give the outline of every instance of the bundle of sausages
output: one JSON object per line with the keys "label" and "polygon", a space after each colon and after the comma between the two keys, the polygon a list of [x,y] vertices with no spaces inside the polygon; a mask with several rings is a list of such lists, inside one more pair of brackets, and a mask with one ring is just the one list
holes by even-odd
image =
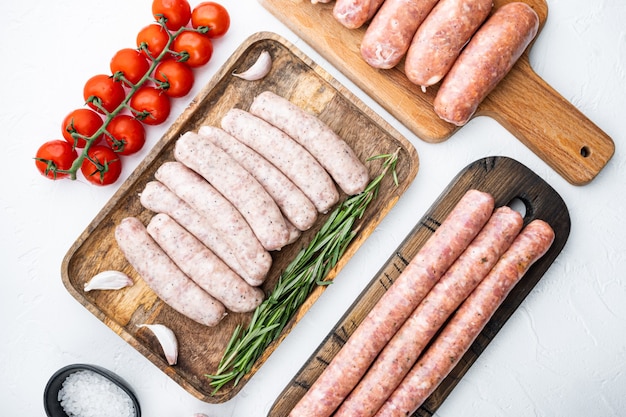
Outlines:
{"label": "bundle of sausages", "polygon": [[339,192],[336,185],[348,195],[358,194],[365,189],[369,181],[369,172],[347,143],[318,118],[272,92],[266,91],[256,97],[248,111],[233,108],[223,116],[220,127],[204,126],[197,132],[187,132],[177,139],[174,149],[174,160],[162,163],[155,172],[155,180],[148,182],[140,195],[141,205],[155,213],[146,227],[137,217],[124,218],[116,228],[115,238],[125,257],[147,284],[163,301],[182,314],[206,326],[216,326],[227,312],[251,312],[263,301],[265,294],[259,286],[264,282],[272,264],[271,251],[279,250],[297,239],[302,232],[312,227],[320,213],[325,213],[339,201]]}
{"label": "bundle of sausages", "polygon": [[552,228],[543,220],[533,220],[525,228],[520,214],[506,206],[495,208],[492,195],[471,189],[463,197],[364,319],[331,362],[290,413],[290,417],[311,416],[406,416],[412,414],[450,373],[512,289],[534,262],[546,253],[555,238]]}
{"label": "bundle of sausages", "polygon": [[459,126],[466,124],[484,99],[508,73],[537,34],[539,19],[535,11],[524,2],[513,2],[501,6],[490,16],[493,6],[493,0],[336,0],[333,10],[333,17],[348,29],[356,29],[369,22],[360,47],[362,58],[373,67],[383,69],[394,68],[405,56],[404,71],[409,80],[425,89],[443,80],[434,102],[435,113],[442,119]]}

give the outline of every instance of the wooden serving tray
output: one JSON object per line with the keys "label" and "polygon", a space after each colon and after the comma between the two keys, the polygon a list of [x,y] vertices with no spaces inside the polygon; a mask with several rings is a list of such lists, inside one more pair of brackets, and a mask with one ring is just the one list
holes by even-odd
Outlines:
{"label": "wooden serving tray", "polygon": [[412,416],[423,417],[432,416],[466,372],[537,283],[564,247],[570,232],[570,219],[568,210],[563,200],[548,184],[522,164],[507,157],[488,157],[472,163],[459,173],[433,204],[380,270],[376,274],[345,314],[280,395],[270,411],[269,417],[285,417],[321,373],[355,329],[405,267],[465,193],[468,189],[476,189],[491,193],[495,199],[496,206],[509,205],[514,201],[522,202],[525,208],[524,225],[535,219],[543,219],[551,225],[555,232],[555,239],[549,251],[533,265],[508,296],[459,363],[423,405]]}
{"label": "wooden serving tray", "polygon": [[[530,66],[528,54],[530,46],[512,70],[478,108],[474,116],[489,116],[496,120],[569,182],[576,185],[583,185],[591,181],[609,161],[614,152],[613,140],[536,74]],[[404,61],[391,70],[381,70],[370,67],[360,56],[360,45],[366,26],[353,30],[347,29],[335,20],[331,13],[335,2],[312,4],[310,0],[258,0],[261,4],[329,61],[384,108],[424,141],[433,143],[444,141],[459,128],[442,120],[433,111],[433,101],[439,86],[433,86],[425,93],[417,86],[408,81],[404,74]],[[537,12],[542,28],[547,18],[548,10],[545,0],[524,0]],[[506,3],[512,0],[494,0],[494,9]]]}
{"label": "wooden serving tray", "polygon": [[[268,348],[249,374],[235,387],[227,385],[214,395],[205,374],[214,373],[236,325],[248,323],[252,314],[229,314],[218,326],[211,328],[200,325],[174,311],[156,296],[126,261],[114,240],[114,229],[125,216],[136,216],[146,224],[154,214],[141,206],[138,196],[162,162],[174,159],[172,155],[175,140],[185,132],[207,124],[218,126],[222,115],[233,107],[247,109],[255,96],[265,90],[271,90],[318,115],[347,141],[363,161],[372,156],[401,150],[397,167],[399,186],[394,186],[392,176],[385,177],[378,196],[372,203],[359,223],[360,231],[335,269],[330,274],[331,279],[344,266],[409,186],[418,172],[418,154],[409,142],[321,68],[287,41],[276,34],[263,32],[251,36],[235,52],[180,116],[70,248],[62,263],[62,280],[68,291],[86,308],[186,390],[201,400],[212,403],[224,402],[234,396],[264,362],[290,330],[321,294],[323,287],[317,287],[284,331],[281,338]],[[327,216],[320,216],[318,222],[295,243],[272,254],[273,264],[263,288],[268,294],[277,281],[279,274],[320,228]],[[179,363],[168,367],[158,343],[149,330],[136,327],[142,323],[162,323],[174,330],[179,342]],[[98,272],[109,269],[124,271],[135,281],[134,285],[118,291],[83,291],[84,283]],[[255,82],[245,81],[230,75],[251,66],[263,50],[267,50],[273,58],[272,70],[264,79]],[[380,173],[381,161],[366,162],[372,177]]]}

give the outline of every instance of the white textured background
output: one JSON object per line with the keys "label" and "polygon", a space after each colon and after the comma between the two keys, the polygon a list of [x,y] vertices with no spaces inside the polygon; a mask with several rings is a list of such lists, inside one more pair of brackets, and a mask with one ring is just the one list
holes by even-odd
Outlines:
{"label": "white textured background", "polygon": [[[549,17],[531,52],[531,63],[538,74],[616,141],[616,155],[592,183],[583,187],[571,186],[492,119],[476,118],[443,144],[431,145],[417,139],[253,0],[221,0],[231,13],[232,25],[227,37],[215,43],[213,60],[198,73],[195,88],[186,98],[176,100],[170,120],[174,119],[242,41],[255,31],[270,30],[283,35],[335,76],[412,141],[420,156],[420,171],[409,190],[298,326],[234,400],[218,405],[205,404],[188,394],[87,311],[64,288],[60,275],[61,260],[70,246],[120,185],[101,189],[78,182],[46,180],[36,172],[32,158],[40,143],[59,136],[59,124],[67,112],[82,102],[82,85],[91,75],[108,71],[109,57],[120,48],[133,46],[137,30],[151,22],[150,1],[24,0],[3,5],[0,32],[0,125],[3,129],[0,169],[0,273],[3,285],[0,291],[0,414],[4,416],[43,416],[42,393],[48,377],[68,363],[87,362],[107,367],[124,377],[138,394],[144,417],[185,417],[201,411],[212,417],[266,415],[276,397],[365,285],[457,172],[476,159],[493,155],[508,155],[533,169],[559,192],[569,207],[573,228],[566,247],[542,280],[441,407],[437,416],[626,416],[626,221],[626,170],[623,147],[626,136],[623,122],[626,109],[626,4],[621,0],[548,0]],[[148,144],[138,156],[126,160],[122,181],[164,132],[166,126],[150,128]]]}

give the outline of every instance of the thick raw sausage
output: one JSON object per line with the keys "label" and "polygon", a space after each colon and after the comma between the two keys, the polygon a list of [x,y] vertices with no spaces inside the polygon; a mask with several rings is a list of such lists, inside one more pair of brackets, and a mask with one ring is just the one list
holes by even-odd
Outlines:
{"label": "thick raw sausage", "polygon": [[307,230],[314,224],[318,214],[316,208],[307,196],[288,178],[277,168],[257,152],[223,130],[213,126],[203,126],[197,131],[201,135],[207,137],[210,141],[226,152],[248,170],[263,186],[276,202],[287,219],[301,231]]}
{"label": "thick raw sausage", "polygon": [[238,259],[241,266],[247,270],[249,279],[248,283],[253,286],[257,286],[263,283],[272,264],[272,259],[268,251],[263,247],[250,227],[238,210],[202,177],[178,161],[169,161],[162,164],[155,173],[155,177],[165,185],[180,198],[210,221],[211,225],[229,245]]}
{"label": "thick raw sausage", "polygon": [[345,193],[349,195],[354,195],[363,191],[369,182],[369,172],[350,146],[326,124],[316,116],[304,110],[287,99],[272,92],[266,91],[255,97],[249,109],[251,113],[263,119],[274,126],[280,129],[309,151],[326,170]]}
{"label": "thick raw sausage", "polygon": [[499,7],[475,34],[461,53],[444,79],[434,101],[434,109],[439,118],[459,126],[466,124],[475,112],[478,106],[485,98],[509,72],[538,32],[539,20],[536,12],[524,2],[512,2]]}
{"label": "thick raw sausage", "polygon": [[382,5],[370,23],[363,37],[360,48],[361,56],[372,67],[383,69],[390,69],[397,65],[405,55],[417,30],[438,0],[386,0]]}
{"label": "thick raw sausage", "polygon": [[123,219],[115,229],[115,238],[125,257],[146,283],[165,303],[180,313],[199,323],[208,326],[216,326],[226,314],[225,307],[197,285],[179,269],[169,257],[164,253],[156,242],[152,239],[139,219],[131,216]]}
{"label": "thick raw sausage", "polygon": [[422,87],[424,91],[426,87],[436,84],[445,76],[452,66],[463,48],[475,32],[488,16],[493,6],[493,0],[440,0],[419,27],[409,46],[405,62],[405,74],[410,81]]}
{"label": "thick raw sausage", "polygon": [[333,417],[356,416],[373,416],[409,371],[427,344],[459,305],[463,302],[486,275],[509,247],[522,228],[523,218],[519,213],[504,205],[496,209],[485,226],[462,254],[441,278],[381,352],[365,375],[339,408]]}
{"label": "thick raw sausage", "polygon": [[244,110],[233,108],[228,111],[221,120],[222,127],[233,136],[262,155],[279,169],[301,189],[313,203],[319,212],[325,213],[339,201],[339,194],[332,179],[328,173],[308,151],[283,131],[256,116]]}
{"label": "thick raw sausage", "polygon": [[533,220],[522,231],[490,272],[464,302],[439,335],[376,414],[377,417],[401,416],[411,415],[423,403],[439,384],[453,369],[512,289],[534,262],[544,255],[554,241],[554,232],[549,224],[541,220]]}
{"label": "thick raw sausage", "polygon": [[251,279],[248,275],[248,273],[240,264],[232,249],[220,235],[211,225],[209,221],[177,196],[168,188],[158,181],[149,181],[140,194],[140,201],[142,206],[156,213],[163,213],[167,214],[191,233],[208,248],[213,252],[236,273],[247,281]]}
{"label": "thick raw sausage", "polygon": [[174,152],[175,158],[202,176],[217,190],[236,207],[245,219],[265,249],[270,250],[278,250],[286,245],[290,237],[282,214],[276,203],[259,182],[242,166],[234,159],[204,136],[188,131],[176,141]]}
{"label": "thick raw sausage", "polygon": [[364,319],[330,363],[290,413],[290,417],[308,416],[313,417],[321,417],[330,416],[356,385],[379,353],[439,279],[479,232],[493,212],[494,200],[490,194],[470,189],[461,199],[420,250]]}
{"label": "thick raw sausage", "polygon": [[160,213],[152,217],[146,228],[148,232],[157,243],[182,271],[204,290],[219,301],[229,310],[235,312],[249,312],[255,309],[264,299],[264,293],[260,288],[251,286],[235,273],[219,258],[185,229],[166,214]]}
{"label": "thick raw sausage", "polygon": [[368,21],[374,16],[384,0],[337,0],[333,9],[333,17],[340,23],[347,28],[351,29],[355,29],[360,27]]}

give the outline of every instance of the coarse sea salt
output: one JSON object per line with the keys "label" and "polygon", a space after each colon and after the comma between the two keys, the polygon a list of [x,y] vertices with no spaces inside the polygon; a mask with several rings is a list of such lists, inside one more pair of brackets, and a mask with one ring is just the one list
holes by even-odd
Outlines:
{"label": "coarse sea salt", "polygon": [[134,405],[129,395],[111,381],[98,373],[88,370],[80,370],[69,375],[63,383],[58,395],[58,399],[65,413],[70,417],[133,417],[135,413]]}

